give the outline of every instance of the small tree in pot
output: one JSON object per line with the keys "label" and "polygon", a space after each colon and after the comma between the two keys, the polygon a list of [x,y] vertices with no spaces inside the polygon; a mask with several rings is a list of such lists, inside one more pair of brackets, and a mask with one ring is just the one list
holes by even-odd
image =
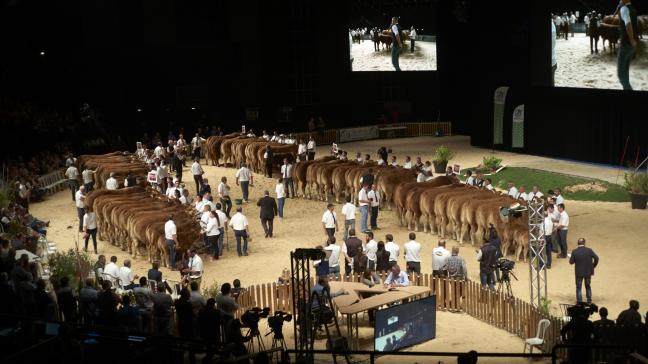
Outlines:
{"label": "small tree in pot", "polygon": [[625,173],[624,177],[625,181],[624,186],[629,192],[631,197],[631,205],[633,209],[646,209],[648,201],[648,174],[646,173],[635,171]]}
{"label": "small tree in pot", "polygon": [[435,173],[445,173],[447,165],[449,160],[453,158],[454,153],[450,151],[448,147],[444,145],[441,145],[436,148],[435,153],[433,160],[434,170],[435,168]]}

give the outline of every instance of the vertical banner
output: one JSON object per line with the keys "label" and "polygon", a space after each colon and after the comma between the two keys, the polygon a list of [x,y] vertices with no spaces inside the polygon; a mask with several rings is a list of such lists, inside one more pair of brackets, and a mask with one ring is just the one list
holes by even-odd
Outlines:
{"label": "vertical banner", "polygon": [[518,106],[514,109],[512,123],[512,148],[524,148],[524,104]]}
{"label": "vertical banner", "polygon": [[509,87],[503,86],[496,89],[494,96],[494,115],[493,138],[493,144],[503,144],[503,128],[505,104],[506,97]]}

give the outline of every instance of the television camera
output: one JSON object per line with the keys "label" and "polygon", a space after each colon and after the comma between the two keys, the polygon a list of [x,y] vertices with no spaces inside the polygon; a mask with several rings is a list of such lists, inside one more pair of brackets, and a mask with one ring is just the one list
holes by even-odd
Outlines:
{"label": "television camera", "polygon": [[274,315],[268,318],[268,324],[271,330],[266,336],[270,334],[270,333],[274,333],[274,337],[277,339],[283,339],[282,327],[284,322],[290,322],[292,319],[292,315],[282,311],[275,311]]}
{"label": "television camera", "polygon": [[500,281],[506,282],[510,282],[510,275],[516,280],[518,280],[513,271],[515,265],[514,261],[503,258],[500,258],[491,268],[499,269],[502,273],[502,277],[501,275]]}
{"label": "television camera", "polygon": [[244,327],[250,328],[250,336],[258,335],[259,332],[258,327],[259,322],[261,318],[267,318],[270,312],[270,308],[266,307],[262,309],[258,307],[256,307],[246,311],[246,312],[241,315],[241,321]]}

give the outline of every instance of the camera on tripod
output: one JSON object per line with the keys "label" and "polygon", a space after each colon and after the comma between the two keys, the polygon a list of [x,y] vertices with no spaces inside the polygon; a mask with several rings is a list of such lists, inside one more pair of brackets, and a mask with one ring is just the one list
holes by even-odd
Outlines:
{"label": "camera on tripod", "polygon": [[284,322],[290,322],[292,319],[292,315],[282,311],[275,311],[274,315],[268,318],[268,324],[274,334],[275,338],[279,339],[283,339],[282,327]]}
{"label": "camera on tripod", "polygon": [[580,302],[575,305],[567,307],[567,315],[572,318],[581,317],[588,318],[594,313],[598,312],[598,307],[594,304],[589,304],[584,302]]}
{"label": "camera on tripod", "polygon": [[500,281],[505,282],[510,282],[510,276],[513,276],[514,279],[517,280],[517,278],[513,272],[515,266],[515,262],[504,258],[500,258],[496,263],[491,266],[492,268],[499,269],[502,273],[502,277],[501,275]]}
{"label": "camera on tripod", "polygon": [[247,327],[251,329],[252,333],[258,332],[258,324],[261,318],[267,318],[270,312],[270,308],[268,307],[262,309],[258,307],[248,310],[241,315],[241,321],[244,327]]}

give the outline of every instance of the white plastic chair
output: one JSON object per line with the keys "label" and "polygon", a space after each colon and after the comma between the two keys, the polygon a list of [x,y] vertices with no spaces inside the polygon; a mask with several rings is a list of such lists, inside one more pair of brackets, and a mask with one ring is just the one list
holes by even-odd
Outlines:
{"label": "white plastic chair", "polygon": [[550,321],[547,319],[543,319],[539,321],[538,326],[536,337],[526,339],[524,348],[523,352],[526,352],[527,345],[529,348],[529,353],[531,354],[534,346],[538,347],[544,344],[544,337],[547,329],[550,325]]}

